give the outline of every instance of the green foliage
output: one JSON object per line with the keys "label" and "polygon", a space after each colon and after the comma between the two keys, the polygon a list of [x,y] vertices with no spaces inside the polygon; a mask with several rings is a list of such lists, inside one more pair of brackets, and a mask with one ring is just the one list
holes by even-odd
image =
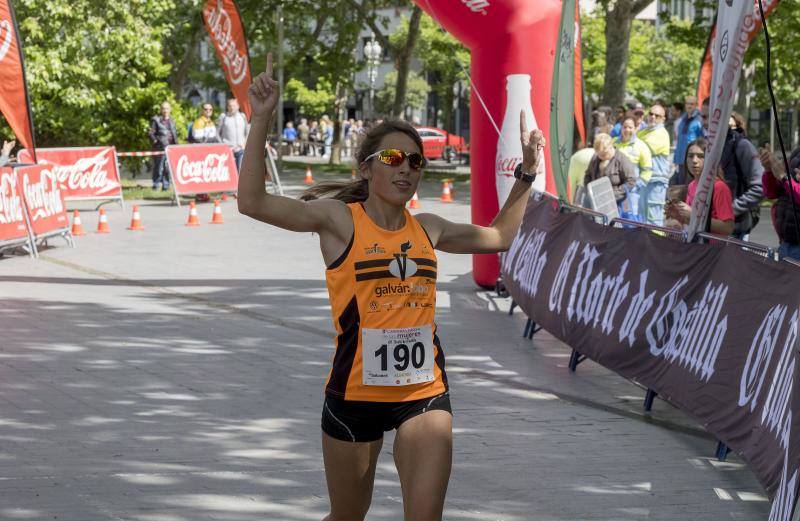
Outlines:
{"label": "green foliage", "polygon": [[[692,22],[675,20],[658,30],[651,24],[640,20],[634,20],[632,29],[629,49],[627,95],[646,103],[661,98],[668,102],[679,99],[694,92],[703,48],[675,35],[684,35],[692,31]],[[596,104],[602,97],[605,69],[605,21],[602,16],[591,15],[582,17],[582,48],[585,88],[590,99]]]}
{"label": "green foliage", "polygon": [[[796,35],[800,34],[800,0],[782,0],[777,8],[767,20],[771,46],[773,87],[779,107],[797,106],[800,102],[800,48],[797,44]],[[753,66],[755,73],[751,83],[755,94],[755,106],[767,108],[771,105],[766,84],[766,46],[763,30],[753,40],[745,56],[745,66]]]}
{"label": "green foliage", "polygon": [[335,97],[330,82],[323,78],[318,81],[314,90],[308,88],[302,81],[293,78],[287,82],[285,90],[285,98],[296,102],[300,113],[310,117],[317,118],[326,113],[330,113],[331,108]]}
{"label": "green foliage", "polygon": [[[423,109],[426,105],[428,93],[430,92],[430,87],[427,82],[417,73],[413,71],[409,71],[408,82],[408,87],[406,95],[406,106],[415,109]],[[386,74],[383,87],[375,93],[375,104],[377,112],[381,114],[387,114],[391,109],[394,98],[397,79],[397,71],[392,71]]]}
{"label": "green foliage", "polygon": [[131,0],[127,2],[97,2],[90,0],[19,0],[15,5],[25,52],[28,84],[33,109],[38,146],[115,144],[121,149],[149,147],[146,132],[149,117],[156,113],[159,105],[166,100],[172,102],[176,117],[182,113],[166,83],[171,68],[162,61],[161,41],[166,27],[158,21],[174,6],[170,0]]}

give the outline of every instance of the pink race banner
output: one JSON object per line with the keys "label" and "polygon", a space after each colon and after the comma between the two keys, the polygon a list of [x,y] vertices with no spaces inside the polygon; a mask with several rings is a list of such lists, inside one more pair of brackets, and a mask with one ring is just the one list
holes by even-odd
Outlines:
{"label": "pink race banner", "polygon": [[232,151],[228,145],[220,144],[202,145],[171,145],[166,148],[166,159],[169,167],[176,198],[179,204],[179,196],[215,192],[236,192],[238,188],[238,176]]}
{"label": "pink race banner", "polygon": [[63,195],[55,168],[51,165],[41,164],[16,168],[19,190],[23,196],[27,213],[34,239],[60,233],[66,233],[69,228],[69,220],[66,212]]}
{"label": "pink race banner", "polygon": [[[117,199],[122,200],[122,188],[116,156],[115,147],[86,147],[84,148],[44,148],[35,150],[40,164],[49,164],[53,165],[52,171],[57,178],[65,201],[99,199]],[[31,156],[27,149],[19,152],[19,162],[34,163]]]}
{"label": "pink race banner", "polygon": [[22,196],[16,174],[14,170],[6,167],[7,168],[0,168],[0,244],[23,242],[27,242],[28,237],[28,233],[24,211]]}

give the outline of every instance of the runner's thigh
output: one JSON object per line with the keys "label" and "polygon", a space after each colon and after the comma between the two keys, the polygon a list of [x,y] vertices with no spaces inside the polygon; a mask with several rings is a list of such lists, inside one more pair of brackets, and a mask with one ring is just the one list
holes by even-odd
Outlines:
{"label": "runner's thigh", "polygon": [[450,475],[452,460],[452,414],[442,410],[432,410],[409,419],[398,428],[394,444],[394,456],[402,487],[404,509],[406,521],[441,521],[446,491]]}
{"label": "runner's thigh", "polygon": [[330,521],[362,521],[367,513],[371,501],[377,460],[383,443],[383,439],[371,442],[353,442],[337,440],[323,432],[322,437],[323,453],[326,477],[331,505],[331,512]]}

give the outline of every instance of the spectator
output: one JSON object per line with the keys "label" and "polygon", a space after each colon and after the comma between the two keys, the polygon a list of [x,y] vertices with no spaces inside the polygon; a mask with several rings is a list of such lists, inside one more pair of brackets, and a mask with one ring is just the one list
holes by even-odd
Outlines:
{"label": "spectator", "polygon": [[621,127],[623,121],[627,115],[627,108],[623,105],[617,107],[614,117],[614,122],[613,127],[610,132],[610,136],[613,138],[618,138],[621,134]]}
{"label": "spectator", "polygon": [[623,121],[620,138],[614,139],[614,145],[616,149],[624,153],[634,166],[634,173],[637,184],[637,186],[641,187],[645,186],[652,176],[652,158],[649,147],[642,141],[638,139],[637,140],[635,118],[629,117]]}
{"label": "spectator", "polygon": [[308,143],[309,139],[309,126],[306,118],[301,118],[300,123],[297,128],[298,136],[300,143],[300,155],[308,155],[309,147]]}
{"label": "spectator", "polygon": [[10,141],[3,141],[2,149],[0,149],[0,167],[5,166],[11,162],[10,153],[16,144],[14,140]]}
{"label": "spectator", "polygon": [[334,127],[333,123],[326,114],[321,117],[320,130],[322,138],[322,142],[324,143],[324,151],[323,158],[329,158],[331,153],[331,146],[333,141],[334,133]]}
{"label": "spectator", "polygon": [[354,140],[355,134],[355,120],[351,118],[345,122],[344,127],[345,156],[351,156],[355,149],[355,144]]}
{"label": "spectator", "polygon": [[[666,206],[666,212],[668,217],[679,222],[684,226],[688,225],[691,219],[692,211],[691,206],[697,190],[698,179],[702,172],[708,143],[705,138],[699,138],[688,145],[684,168],[691,181],[688,186],[686,202],[670,201]],[[730,235],[734,228],[733,201],[732,194],[725,181],[721,170],[718,170],[712,190],[710,213],[710,222],[709,231],[714,234],[724,236]]]}
{"label": "spectator", "polygon": [[650,109],[648,116],[648,126],[643,130],[639,131],[638,136],[649,148],[652,158],[652,175],[644,191],[640,196],[640,204],[643,208],[642,216],[647,223],[659,226],[663,225],[664,215],[664,207],[670,174],[670,136],[664,125],[666,118],[666,108],[659,104],[654,104]]}
{"label": "spectator", "polygon": [[593,142],[595,154],[586,170],[584,178],[584,186],[602,177],[608,177],[611,182],[617,204],[621,205],[627,196],[628,188],[634,187],[635,179],[634,167],[625,155],[614,148],[612,138],[607,134],[598,134]]}
{"label": "spectator", "polygon": [[672,104],[670,112],[670,120],[672,124],[672,141],[676,143],[678,138],[679,131],[680,121],[684,114],[685,105],[681,102],[676,102]]}
{"label": "spectator", "polygon": [[594,149],[590,147],[586,147],[578,150],[571,156],[569,164],[568,173],[569,191],[572,203],[580,206],[584,206],[584,200],[578,199],[577,194],[578,188],[583,186],[586,171],[595,153]]}
{"label": "spectator", "polygon": [[[796,149],[791,155],[789,162],[789,167],[792,174],[792,180],[788,179],[783,161],[764,148],[760,152],[760,160],[764,169],[762,179],[765,198],[776,200],[771,210],[772,222],[780,241],[779,254],[781,258],[790,258],[800,261],[800,229],[797,224],[800,219],[800,148]],[[794,214],[796,208],[799,215]],[[794,203],[790,197],[790,193],[793,197]]]}
{"label": "spectator", "polygon": [[[160,115],[152,117],[150,124],[149,137],[152,145],[152,149],[156,151],[164,151],[167,146],[177,144],[178,140],[175,122],[171,117],[171,106],[167,101],[161,104]],[[154,156],[153,163],[152,188],[155,190],[161,189],[168,190],[170,185],[169,170],[164,168],[165,162],[165,154],[159,154]]]}
{"label": "spectator", "polygon": [[318,122],[313,119],[310,125],[309,136],[311,155],[314,156],[320,155],[319,150],[317,144],[320,140],[319,138],[320,134]]}
{"label": "spectator", "polygon": [[289,155],[292,155],[298,136],[297,132],[292,121],[286,123],[282,136],[284,141],[286,142]]}
{"label": "spectator", "polygon": [[686,151],[689,143],[694,141],[703,136],[703,126],[700,115],[700,111],[697,108],[697,99],[693,96],[687,96],[685,99],[685,105],[686,113],[679,119],[678,131],[673,161],[678,167],[676,174],[670,179],[670,184],[687,184],[686,169]]}
{"label": "spectator", "polygon": [[218,134],[222,142],[232,147],[236,165],[238,170],[240,169],[246,141],[250,126],[245,115],[240,110],[239,103],[234,97],[227,101],[225,113],[221,115],[217,122],[217,126]]}
{"label": "spectator", "polygon": [[[760,161],[758,152],[753,144],[747,138],[745,133],[746,127],[743,118],[737,113],[730,118],[729,126],[720,160],[720,165],[724,172],[725,180],[734,197],[733,210],[735,217],[735,225],[733,237],[744,240],[748,239],[750,231],[756,226],[760,217],[760,203],[763,198],[762,178],[763,172],[763,167]],[[705,102],[702,108],[703,120],[707,121],[709,106]]]}
{"label": "spectator", "polygon": [[636,132],[644,129],[648,126],[644,121],[644,107],[642,103],[636,102],[633,107],[632,111]]}
{"label": "spectator", "polygon": [[209,103],[202,104],[202,114],[193,122],[190,135],[192,143],[219,143],[220,141],[217,130],[213,120],[213,106]]}

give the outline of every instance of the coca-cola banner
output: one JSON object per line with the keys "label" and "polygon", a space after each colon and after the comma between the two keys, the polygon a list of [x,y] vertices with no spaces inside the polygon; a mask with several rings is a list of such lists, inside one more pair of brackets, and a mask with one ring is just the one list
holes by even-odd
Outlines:
{"label": "coca-cola banner", "polygon": [[251,82],[250,64],[247,44],[241,17],[234,0],[208,0],[202,14],[205,26],[219,59],[222,64],[224,73],[228,83],[243,112],[250,118],[251,109],[247,92]]}
{"label": "coca-cola banner", "polygon": [[[53,164],[53,171],[57,178],[65,200],[110,199],[122,199],[122,187],[117,165],[115,147],[88,147],[84,148],[51,148],[37,149],[37,157],[40,164]],[[27,149],[19,152],[19,162],[28,163],[34,162]]]}
{"label": "coca-cola banner", "polygon": [[238,176],[232,151],[228,145],[219,144],[177,145],[167,146],[166,155],[176,196],[181,195],[216,192],[236,192],[238,188]]}
{"label": "coca-cola banner", "polygon": [[0,168],[0,244],[28,237],[26,222],[23,211],[24,211],[21,191],[20,191],[16,173],[9,167]]}
{"label": "coca-cola banner", "polygon": [[502,262],[502,278],[512,297],[531,319],[574,349],[610,369],[653,390],[688,414],[747,461],[773,502],[771,521],[789,521],[796,502],[800,461],[800,373],[797,369],[800,314],[800,269],[788,263],[763,258],[734,247],[684,243],[663,238],[644,230],[626,230],[598,225],[581,215],[560,213],[553,203],[530,201],[521,229]]}
{"label": "coca-cola banner", "polygon": [[23,196],[31,227],[34,238],[48,235],[56,231],[65,230],[70,226],[65,207],[64,199],[56,173],[56,167],[50,163],[15,168],[20,190]]}
{"label": "coca-cola banner", "polygon": [[35,148],[32,116],[31,112],[26,83],[23,53],[13,9],[9,0],[0,0],[0,111],[7,121],[19,141],[26,147],[33,149]]}
{"label": "coca-cola banner", "polygon": [[[513,170],[521,160],[521,148],[519,136],[519,117],[521,110],[525,113],[528,129],[542,129],[548,141],[541,164],[543,170],[534,183],[536,188],[556,195],[557,191],[550,149],[554,140],[550,134],[551,92],[556,53],[563,2],[556,0],[413,0],[418,5],[470,50],[471,101],[470,105],[471,159],[471,201],[472,223],[488,226],[496,216],[514,181]],[[499,273],[498,255],[481,254],[473,256],[473,278],[480,286],[493,286]]]}

